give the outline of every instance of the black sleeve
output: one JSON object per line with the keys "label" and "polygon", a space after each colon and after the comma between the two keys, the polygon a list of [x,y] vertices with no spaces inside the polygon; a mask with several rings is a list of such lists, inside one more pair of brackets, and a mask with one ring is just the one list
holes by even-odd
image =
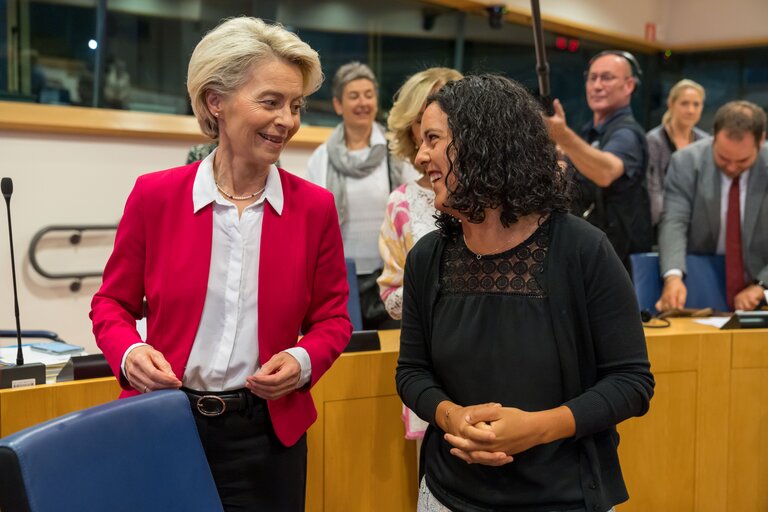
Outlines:
{"label": "black sleeve", "polygon": [[597,374],[595,383],[584,392],[566,403],[573,413],[576,424],[576,439],[607,429],[631,417],[643,415],[648,410],[654,387],[654,379],[650,369],[646,345],[637,303],[631,281],[625,269],[604,234],[598,245],[583,261],[584,288],[586,292],[588,323],[592,341]]}
{"label": "black sleeve", "polygon": [[428,316],[423,310],[424,298],[427,294],[429,285],[428,254],[423,254],[427,240],[423,239],[408,254],[404,271],[402,320],[399,358],[396,373],[396,384],[398,393],[406,406],[415,412],[419,417],[435,425],[435,412],[438,404],[444,400],[450,400],[434,376],[430,354],[429,344],[423,323]]}

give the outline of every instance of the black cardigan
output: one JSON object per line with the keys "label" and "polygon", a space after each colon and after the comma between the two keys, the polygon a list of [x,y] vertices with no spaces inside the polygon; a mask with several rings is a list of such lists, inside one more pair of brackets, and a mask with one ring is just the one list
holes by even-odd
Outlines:
{"label": "black cardigan", "polygon": [[[568,214],[553,214],[551,243],[546,261],[545,281],[541,284],[549,298],[551,320],[560,359],[565,405],[571,409],[576,423],[575,439],[581,441],[580,471],[587,510],[602,511],[629,499],[618,462],[618,434],[614,426],[623,420],[647,413],[654,386],[636,299],[629,276],[603,232],[583,220]],[[397,389],[404,403],[439,430],[434,420],[437,406],[442,400],[450,400],[431,371],[430,349],[433,309],[439,290],[439,265],[446,240],[436,231],[423,237],[408,254],[405,271],[400,353],[396,375]]]}

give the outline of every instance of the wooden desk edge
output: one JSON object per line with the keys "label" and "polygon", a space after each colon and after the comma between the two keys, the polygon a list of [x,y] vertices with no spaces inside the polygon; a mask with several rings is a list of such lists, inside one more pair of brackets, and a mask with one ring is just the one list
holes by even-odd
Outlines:
{"label": "wooden desk edge", "polygon": [[[93,108],[73,106],[50,105],[5,101],[0,101],[0,130],[33,133],[56,133],[61,134],[148,139],[179,140],[194,143],[211,142],[202,134],[195,116]],[[290,147],[299,147],[314,148],[326,141],[333,128],[307,125],[302,125],[289,144]]]}

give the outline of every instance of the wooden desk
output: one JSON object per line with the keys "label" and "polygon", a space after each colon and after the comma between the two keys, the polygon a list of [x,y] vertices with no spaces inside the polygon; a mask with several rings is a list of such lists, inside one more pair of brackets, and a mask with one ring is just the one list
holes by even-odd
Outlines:
{"label": "wooden desk", "polygon": [[728,418],[727,429],[728,461],[722,461],[727,472],[727,486],[722,492],[730,511],[745,510],[768,511],[768,422],[768,330],[732,330],[732,350],[730,362],[730,390],[726,393],[730,401],[720,406],[720,414]]}
{"label": "wooden desk", "polygon": [[673,319],[671,327],[664,329],[646,329],[646,339],[656,386],[650,409],[644,417],[630,419],[618,427],[621,438],[619,449],[621,463],[631,500],[619,508],[620,512],[659,510],[679,511],[700,510],[723,510],[718,475],[722,468],[720,461],[725,461],[727,446],[721,442],[727,432],[727,418],[720,407],[728,393],[726,384],[731,338],[730,332],[694,323],[688,319]]}
{"label": "wooden desk", "polygon": [[[674,319],[669,329],[646,329],[649,354],[657,385],[648,415],[620,424],[621,443],[619,453],[631,500],[618,508],[619,512],[650,511],[679,512],[768,511],[768,409],[768,330],[723,331],[685,319]],[[415,443],[405,440],[394,379],[399,340],[398,330],[381,332],[382,351],[344,354],[312,391],[320,415],[308,434],[309,451],[307,493],[307,510],[311,512],[345,510],[384,511],[415,511],[417,482]],[[12,390],[0,390],[0,435],[4,435],[58,415],[114,399],[119,392],[115,379],[107,378]]]}
{"label": "wooden desk", "polygon": [[646,329],[646,338],[656,386],[649,413],[645,417],[632,419],[619,426],[621,441],[619,453],[631,500],[617,508],[620,512],[658,510],[703,512],[744,511],[768,511],[768,489],[764,484],[768,476],[768,330],[747,330],[723,331],[696,323],[691,319],[674,319],[669,329]]}
{"label": "wooden desk", "polygon": [[120,387],[114,377],[103,378],[37,386],[28,388],[6,389],[0,390],[0,437],[6,436],[17,431],[50,419],[72,412],[111,401],[117,398],[120,392]]}
{"label": "wooden desk", "polygon": [[307,492],[307,512],[351,510],[372,512],[383,511],[412,511],[416,509],[417,483],[415,442],[404,440],[404,426],[401,418],[402,404],[395,390],[395,371],[399,349],[399,331],[380,331],[381,351],[344,354],[331,368],[313,389],[312,393],[318,412],[318,419],[308,432],[309,454]]}

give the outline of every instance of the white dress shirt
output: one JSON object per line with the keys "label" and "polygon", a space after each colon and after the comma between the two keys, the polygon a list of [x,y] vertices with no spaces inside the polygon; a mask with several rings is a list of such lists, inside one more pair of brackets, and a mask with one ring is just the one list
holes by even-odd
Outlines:
{"label": "white dress shirt", "polygon": [[[182,380],[184,386],[195,390],[220,391],[243,388],[248,377],[260,369],[258,335],[258,305],[259,261],[264,204],[266,200],[278,214],[282,214],[284,199],[279,173],[274,164],[270,169],[264,191],[259,200],[243,209],[239,217],[237,207],[222,196],[215,185],[213,171],[214,150],[199,166],[193,186],[193,203],[195,212],[212,203],[213,211],[213,231],[210,269],[203,311]],[[297,359],[301,367],[301,373],[297,388],[305,385],[311,378],[311,362],[307,351],[300,347],[293,347],[285,351]],[[138,344],[129,348],[128,352]]]}

